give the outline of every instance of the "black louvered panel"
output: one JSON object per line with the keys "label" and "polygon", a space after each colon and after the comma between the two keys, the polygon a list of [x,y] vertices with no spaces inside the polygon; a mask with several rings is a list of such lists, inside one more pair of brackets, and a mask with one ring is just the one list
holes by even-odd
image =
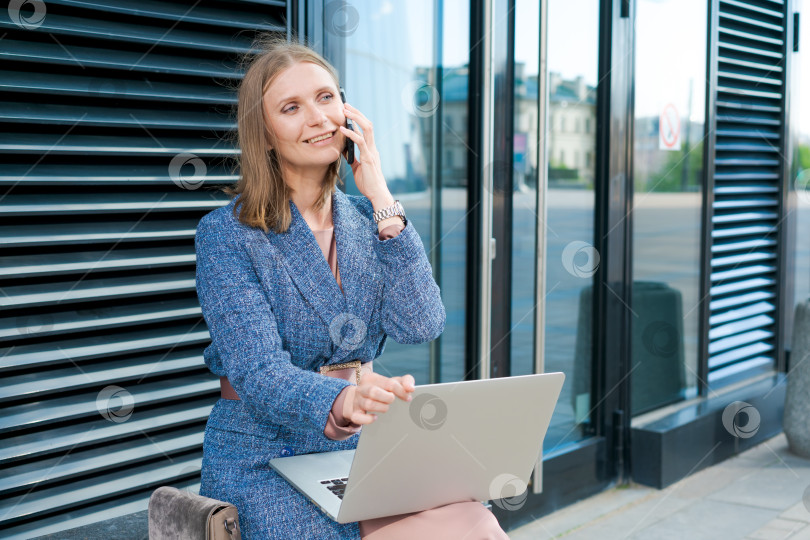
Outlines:
{"label": "black louvered panel", "polygon": [[720,0],[717,55],[715,156],[709,334],[709,384],[754,368],[773,365],[775,358],[775,323],[778,288],[777,240],[780,223],[780,182],[783,160],[782,120],[783,116],[785,24],[783,2],[768,0]]}
{"label": "black louvered panel", "polygon": [[233,141],[235,89],[242,75],[238,62],[258,32],[286,32],[287,2],[204,0],[197,2],[141,0],[28,0],[21,13],[0,9],[0,157],[0,418],[0,529],[4,538],[24,538],[51,533],[145,509],[150,493],[160,484],[198,489],[204,423],[219,393],[219,382],[206,368],[201,353],[211,341],[196,298],[194,236],[200,217],[228,201],[216,187],[235,182]]}

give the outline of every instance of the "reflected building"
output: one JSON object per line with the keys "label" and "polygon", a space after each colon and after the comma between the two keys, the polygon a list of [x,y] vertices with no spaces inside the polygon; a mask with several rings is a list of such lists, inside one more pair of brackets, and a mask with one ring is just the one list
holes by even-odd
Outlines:
{"label": "reflected building", "polygon": [[529,188],[536,189],[538,165],[538,123],[539,111],[537,74],[525,76],[525,62],[515,62],[515,81],[514,104],[515,108],[514,123],[513,156],[513,183],[516,190],[525,191]]}
{"label": "reflected building", "polygon": [[[428,93],[434,91],[441,93],[441,126],[440,130],[441,142],[441,171],[440,180],[442,187],[465,187],[467,183],[467,159],[468,151],[467,134],[469,66],[443,68],[440,88],[436,85],[429,85],[423,93],[422,99],[428,99]],[[412,125],[419,130],[419,138],[425,142],[426,148],[431,148],[435,132],[433,115],[423,115],[415,118]],[[428,85],[433,68],[419,67],[415,71],[415,79],[423,81]]]}
{"label": "reflected building", "polygon": [[549,129],[551,136],[549,147],[549,186],[592,188],[595,176],[595,160],[594,137],[596,126],[596,87],[587,84],[581,74],[573,79],[565,79],[558,73],[550,72],[548,80],[549,88]]}
{"label": "reflected building", "polygon": [[[443,187],[463,187],[467,185],[467,161],[469,149],[467,139],[468,95],[468,82],[469,68],[466,65],[444,69],[441,86],[442,104],[442,123],[441,130],[443,138],[441,162],[441,181]],[[528,76],[524,75],[525,65],[521,63],[515,63],[515,111],[513,181],[516,189],[536,188],[536,182],[538,166],[538,153],[531,150],[537,148],[538,140],[538,82],[536,74]],[[420,138],[430,147],[434,131],[432,119],[428,116],[418,121],[421,131]],[[416,70],[416,79],[427,81],[430,70],[422,67]],[[593,177],[591,161],[591,170],[589,178]]]}

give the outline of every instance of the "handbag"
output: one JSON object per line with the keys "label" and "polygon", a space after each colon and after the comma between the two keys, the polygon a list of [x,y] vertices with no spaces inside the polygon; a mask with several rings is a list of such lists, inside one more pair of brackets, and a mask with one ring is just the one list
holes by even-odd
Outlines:
{"label": "handbag", "polygon": [[229,503],[206,497],[168,486],[161,486],[152,493],[148,506],[148,531],[150,540],[175,540],[179,539],[198,540],[241,540],[238,518],[237,508]]}

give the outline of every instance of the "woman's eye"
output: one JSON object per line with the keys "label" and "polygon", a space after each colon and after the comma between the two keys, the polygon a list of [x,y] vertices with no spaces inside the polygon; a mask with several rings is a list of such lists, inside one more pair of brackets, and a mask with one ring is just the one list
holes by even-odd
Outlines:
{"label": "woman's eye", "polygon": [[326,94],[321,98],[324,99],[331,99],[333,98],[333,94]]}
{"label": "woman's eye", "polygon": [[298,106],[294,105],[291,106],[287,108],[282,111],[284,113],[292,112],[294,110],[298,108]]}

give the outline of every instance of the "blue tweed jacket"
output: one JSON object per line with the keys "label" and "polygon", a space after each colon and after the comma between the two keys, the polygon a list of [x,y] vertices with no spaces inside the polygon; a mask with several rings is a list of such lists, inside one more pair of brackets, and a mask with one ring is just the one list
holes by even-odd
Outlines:
{"label": "blue tweed jacket", "polygon": [[342,293],[311,231],[291,200],[292,224],[286,233],[265,232],[242,224],[232,214],[238,198],[201,218],[195,240],[197,263],[196,283],[199,301],[213,341],[204,353],[205,363],[215,375],[226,375],[242,400],[218,399],[210,415],[205,432],[200,494],[236,504],[244,538],[359,538],[357,523],[342,525],[332,521],[270,468],[267,461],[280,456],[355,448],[358,434],[340,442],[325,438],[323,431],[334,399],[349,382],[319,374],[319,366],[356,359],[366,362],[381,356],[387,336],[402,344],[418,344],[437,338],[445,328],[445,311],[421,239],[410,221],[398,237],[379,241],[370,203],[365,197],[349,196],[336,189],[332,199],[338,263],[343,289]]}

